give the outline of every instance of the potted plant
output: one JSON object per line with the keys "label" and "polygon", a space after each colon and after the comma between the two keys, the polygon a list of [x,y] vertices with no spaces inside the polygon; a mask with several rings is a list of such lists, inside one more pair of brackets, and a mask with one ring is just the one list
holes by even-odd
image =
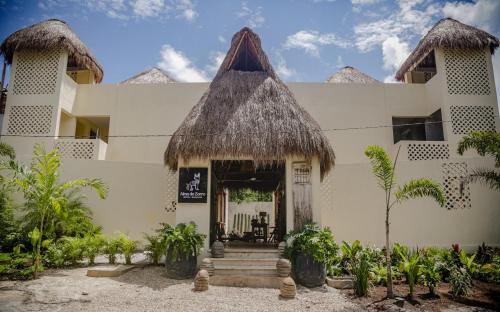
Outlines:
{"label": "potted plant", "polygon": [[193,277],[195,275],[197,267],[197,258],[203,246],[206,235],[198,233],[196,224],[191,222],[190,224],[181,223],[174,227],[173,227],[168,224],[163,224],[163,228],[159,231],[162,237],[166,252],[166,268],[168,277],[176,279],[184,279]]}
{"label": "potted plant", "polygon": [[292,263],[293,273],[297,282],[307,287],[315,287],[323,285],[325,283],[327,272],[327,267],[331,265],[336,258],[338,250],[338,246],[334,242],[332,232],[327,228],[321,229],[317,224],[306,224],[302,231],[293,231],[288,234],[286,239],[290,242],[286,250],[286,255]]}

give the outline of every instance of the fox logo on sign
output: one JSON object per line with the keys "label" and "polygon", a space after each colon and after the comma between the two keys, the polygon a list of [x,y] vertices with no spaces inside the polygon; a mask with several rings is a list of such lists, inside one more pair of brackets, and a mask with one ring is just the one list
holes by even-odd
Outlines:
{"label": "fox logo on sign", "polygon": [[206,203],[207,201],[208,168],[179,168],[179,186],[178,203]]}

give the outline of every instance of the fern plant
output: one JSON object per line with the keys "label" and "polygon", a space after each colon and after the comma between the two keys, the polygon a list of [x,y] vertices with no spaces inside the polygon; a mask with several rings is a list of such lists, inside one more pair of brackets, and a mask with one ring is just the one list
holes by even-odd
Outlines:
{"label": "fern plant", "polygon": [[370,160],[372,166],[372,170],[379,186],[385,193],[385,241],[387,273],[387,297],[394,298],[391,266],[390,237],[390,210],[396,205],[410,199],[425,197],[430,197],[436,200],[440,206],[444,206],[445,200],[444,194],[440,185],[432,180],[423,178],[417,179],[413,179],[402,185],[396,188],[396,182],[395,175],[397,160],[399,153],[399,148],[394,161],[392,161],[384,149],[377,145],[366,148],[365,154]]}

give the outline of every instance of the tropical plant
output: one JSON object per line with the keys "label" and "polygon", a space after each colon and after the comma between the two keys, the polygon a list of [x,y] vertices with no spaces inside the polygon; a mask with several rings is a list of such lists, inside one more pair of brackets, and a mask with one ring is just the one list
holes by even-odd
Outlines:
{"label": "tropical plant", "polygon": [[0,142],[0,156],[9,158],[11,160],[15,159],[15,155],[16,155],[15,151],[13,147],[3,142]]}
{"label": "tropical plant", "polygon": [[336,261],[339,248],[333,239],[333,235],[330,229],[325,227],[322,230],[319,225],[313,223],[309,224],[306,224],[301,231],[291,231],[284,240],[289,241],[289,245],[286,250],[287,257],[293,262],[296,256],[299,252],[312,257],[316,262],[324,264],[328,267]]}
{"label": "tropical plant", "polygon": [[36,144],[34,150],[34,157],[29,168],[22,166],[12,162],[10,167],[13,171],[13,180],[18,187],[23,191],[25,201],[33,210],[37,218],[37,225],[32,229],[30,238],[32,243],[34,259],[34,277],[37,277],[38,270],[41,264],[41,251],[46,225],[51,223],[51,216],[63,214],[68,200],[66,195],[73,190],[82,187],[88,187],[96,190],[101,198],[105,198],[107,191],[106,187],[100,179],[83,179],[73,180],[61,183],[59,181],[59,171],[61,164],[60,157],[56,149],[46,152],[42,145]]}
{"label": "tropical plant", "polygon": [[387,281],[387,267],[383,265],[376,265],[371,268],[369,274],[370,280],[372,280],[375,285],[386,285]]}
{"label": "tropical plant", "polygon": [[364,249],[361,245],[359,240],[355,240],[350,246],[347,242],[343,241],[340,248],[342,253],[341,260],[341,264],[345,271],[349,273],[352,273],[352,268],[355,261],[356,263],[358,253],[362,251]]}
{"label": "tropical plant", "polygon": [[84,254],[84,245],[85,241],[78,237],[64,237],[59,240],[61,244],[63,252],[66,262],[68,262],[72,265],[76,265],[83,260]]}
{"label": "tropical plant", "polygon": [[83,252],[84,257],[88,258],[89,265],[94,265],[96,257],[102,252],[104,247],[106,243],[106,239],[103,235],[99,234],[87,233],[83,238],[84,245]]}
{"label": "tropical plant", "polygon": [[464,179],[463,183],[476,182],[482,183],[495,190],[500,191],[500,173],[498,170],[500,167],[500,133],[481,131],[474,131],[465,136],[459,141],[457,150],[458,154],[463,155],[468,150],[473,149],[481,156],[489,156],[494,158],[496,169],[480,168],[473,169],[471,174],[470,174]]}
{"label": "tropical plant", "polygon": [[[411,180],[396,189],[395,172],[399,150],[394,161],[391,160],[385,150],[378,146],[369,146],[365,152],[366,156],[370,159],[373,172],[377,180],[379,187],[383,189],[385,193],[385,229],[386,239],[385,241],[387,269],[387,296],[390,298],[394,297],[392,280],[390,244],[390,211],[394,205],[399,204],[409,199],[424,197],[430,197],[436,200],[442,207],[445,202],[444,194],[440,185],[432,180],[423,178]],[[391,198],[394,193],[395,199]]]}
{"label": "tropical plant", "polygon": [[168,224],[162,224],[163,228],[158,231],[162,235],[163,243],[164,245],[170,260],[176,259],[180,259],[181,256],[195,255],[195,256],[199,255],[203,246],[206,235],[198,233],[196,224],[192,222],[188,224],[180,223],[173,227]]}
{"label": "tropical plant", "polygon": [[435,290],[441,280],[440,268],[435,258],[427,256],[422,259],[422,268],[421,266],[422,277],[424,281],[424,285],[428,287],[430,295],[436,295]]}
{"label": "tropical plant", "polygon": [[453,267],[450,274],[450,282],[452,289],[452,293],[454,297],[466,296],[470,291],[472,287],[472,280],[470,275],[465,268]]}
{"label": "tropical plant", "polygon": [[468,256],[466,252],[462,249],[459,254],[459,259],[462,266],[466,269],[469,274],[474,274],[477,270],[477,265],[474,261],[476,254],[474,254],[470,256]]}
{"label": "tropical plant", "polygon": [[126,234],[122,233],[120,233],[118,238],[120,246],[120,250],[123,254],[125,259],[125,263],[130,265],[131,263],[131,258],[135,251],[137,247],[137,242],[130,239],[129,238]]}
{"label": "tropical plant", "polygon": [[420,256],[418,251],[413,253],[405,254],[399,247],[397,244],[394,249],[395,253],[403,260],[399,264],[399,271],[403,273],[409,286],[409,298],[412,299],[414,298],[414,289],[420,275],[420,271],[421,267],[420,262]]}
{"label": "tropical plant", "polygon": [[368,256],[365,252],[361,252],[358,257],[360,258],[354,261],[353,262],[352,269],[354,284],[354,291],[357,296],[365,296],[368,294],[369,282],[368,280],[369,276],[369,269],[370,265],[368,260]]}
{"label": "tropical plant", "polygon": [[108,260],[109,264],[115,264],[116,262],[116,256],[120,251],[121,243],[119,239],[117,238],[109,237],[104,245],[104,254],[108,255]]}
{"label": "tropical plant", "polygon": [[164,243],[161,235],[151,235],[145,234],[145,238],[147,242],[145,248],[145,249],[148,253],[147,254],[148,259],[155,265],[158,265],[162,256],[166,251]]}

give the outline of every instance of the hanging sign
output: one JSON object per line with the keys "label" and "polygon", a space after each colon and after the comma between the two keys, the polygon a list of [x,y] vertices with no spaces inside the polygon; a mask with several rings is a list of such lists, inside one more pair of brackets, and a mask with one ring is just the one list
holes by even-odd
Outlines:
{"label": "hanging sign", "polygon": [[208,176],[208,168],[196,168],[190,167],[188,168],[179,168],[179,176],[178,199],[179,203],[207,203]]}

